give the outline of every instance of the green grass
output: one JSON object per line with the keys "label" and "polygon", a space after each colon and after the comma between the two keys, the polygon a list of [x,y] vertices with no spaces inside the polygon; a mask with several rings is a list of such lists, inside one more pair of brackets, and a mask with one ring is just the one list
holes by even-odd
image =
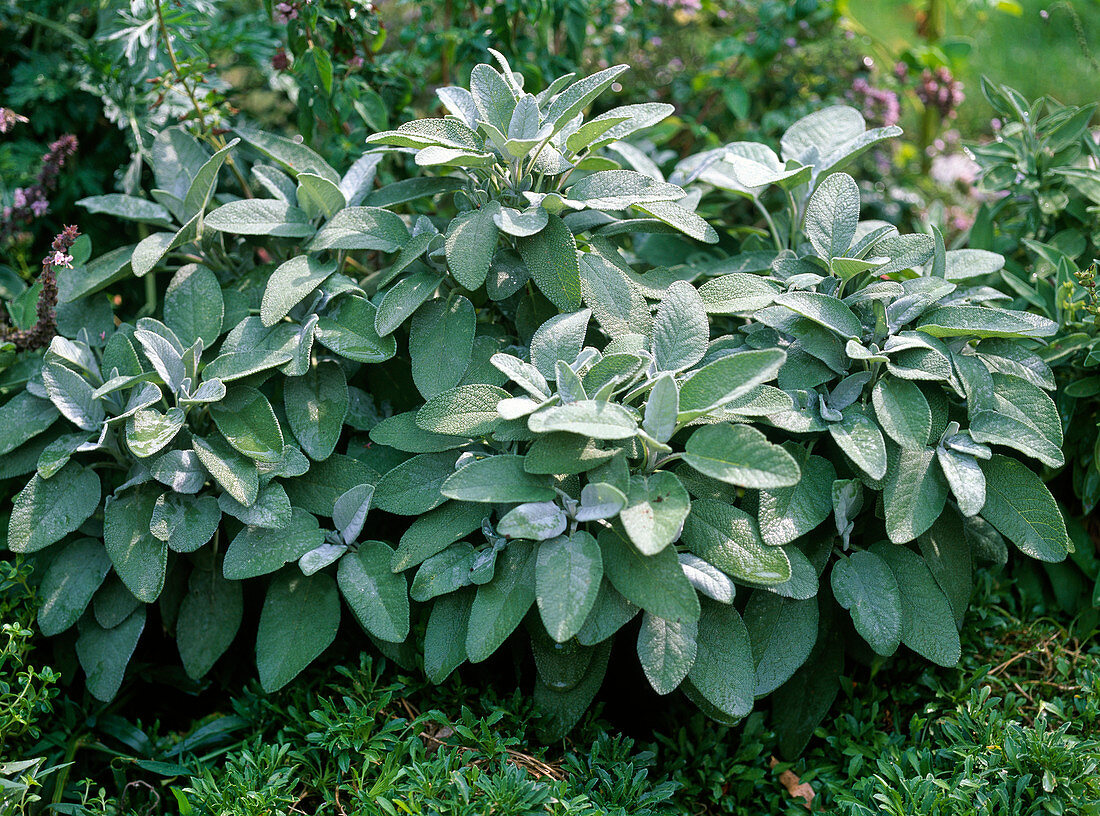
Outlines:
{"label": "green grass", "polygon": [[[1083,105],[1100,99],[1100,0],[1017,0],[1023,11],[1020,15],[980,7],[988,4],[974,0],[954,0],[949,6],[971,7],[960,13],[947,15],[947,37],[966,37],[973,45],[965,70],[959,73],[966,87],[967,100],[959,114],[958,125],[966,137],[987,130],[992,111],[980,95],[978,80],[984,74],[1020,90],[1028,99],[1050,94],[1064,103]],[[924,6],[927,1],[885,0],[849,0],[849,16],[894,54],[918,42],[915,32],[914,6]],[[1046,10],[1049,16],[1044,20],[1039,13]]]}

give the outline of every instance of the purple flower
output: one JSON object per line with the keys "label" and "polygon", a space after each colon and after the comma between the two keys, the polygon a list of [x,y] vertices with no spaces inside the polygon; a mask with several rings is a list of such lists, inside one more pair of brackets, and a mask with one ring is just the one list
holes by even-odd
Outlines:
{"label": "purple flower", "polygon": [[13,203],[15,208],[23,208],[27,206],[26,191],[22,188],[16,188],[13,193]]}
{"label": "purple flower", "polygon": [[861,103],[862,115],[867,120],[889,126],[896,124],[900,118],[900,104],[897,94],[890,90],[877,88],[871,85],[865,77],[857,77],[853,82],[849,98]]}
{"label": "purple flower", "polygon": [[276,21],[281,24],[285,24],[290,21],[299,18],[297,4],[281,2],[275,5]]}
{"label": "purple flower", "polygon": [[795,48],[797,45],[797,40],[793,37],[789,37],[785,39],[784,44],[789,48]]}
{"label": "purple flower", "polygon": [[48,211],[49,207],[49,202],[40,198],[33,201],[30,206],[32,211],[36,217],[40,217]]}
{"label": "purple flower", "polygon": [[49,261],[52,266],[59,267],[71,268],[72,256],[62,251],[55,251]]}

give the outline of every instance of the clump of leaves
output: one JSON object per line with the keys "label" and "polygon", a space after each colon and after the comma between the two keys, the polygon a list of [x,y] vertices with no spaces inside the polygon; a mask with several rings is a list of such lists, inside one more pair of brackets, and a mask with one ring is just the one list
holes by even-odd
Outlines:
{"label": "clump of leaves", "polygon": [[[1030,556],[1056,562],[1070,549],[1063,521],[1043,482],[1010,452],[1060,466],[1061,429],[1042,361],[1020,341],[1051,336],[1057,325],[1040,316],[995,306],[1000,293],[966,283],[1000,259],[859,220],[859,188],[839,167],[893,131],[868,131],[856,111],[835,107],[796,123],[782,139],[782,162],[768,147],[736,145],[686,161],[673,185],[624,138],[664,117],[667,105],[628,105],[586,122],[582,111],[626,69],[621,65],[582,79],[563,77],[535,96],[502,58],[474,69],[470,88],[440,91],[451,117],[413,122],[370,139],[390,147],[367,154],[342,176],[308,147],[248,128],[212,156],[179,128],[161,133],[154,145],[155,201],[122,195],[88,200],[87,207],[160,225],[164,230],[78,267],[59,281],[60,301],[102,308],[102,291],[172,271],[166,292],[116,328],[62,332],[43,357],[20,361],[27,387],[2,407],[11,476],[34,473],[16,497],[7,546],[45,559],[43,629],[53,634],[78,626],[77,651],[93,695],[112,698],[155,601],[191,677],[202,677],[234,641],[243,618],[242,580],[266,585],[255,642],[260,681],[269,691],[287,684],[335,640],[345,603],[375,644],[405,663],[422,648],[424,672],[435,681],[494,654],[523,622],[539,672],[534,694],[548,736],[568,732],[601,687],[615,633],[640,616],[636,651],[651,685],[662,695],[680,689],[711,716],[728,722],[748,715],[756,698],[778,690],[786,729],[804,740],[829,705],[842,665],[845,609],[860,636],[882,656],[905,645],[941,665],[955,663],[974,558],[1004,559],[1005,537]],[[768,213],[776,249],[722,258],[703,246],[719,237],[692,209],[717,186],[750,196],[767,212],[770,185],[783,189],[786,212]],[[397,148],[432,173],[373,188],[376,164]],[[229,151],[267,197],[214,191]],[[672,250],[690,262],[646,269],[647,260]]]}

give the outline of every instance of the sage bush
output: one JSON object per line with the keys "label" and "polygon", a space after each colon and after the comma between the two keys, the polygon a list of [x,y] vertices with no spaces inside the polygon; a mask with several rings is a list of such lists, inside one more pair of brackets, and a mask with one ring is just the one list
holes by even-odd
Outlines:
{"label": "sage bush", "polygon": [[[757,698],[776,693],[776,722],[797,748],[830,706],[846,654],[891,656],[903,645],[939,665],[954,665],[975,562],[1000,559],[1009,542],[1032,558],[1058,562],[1071,548],[1057,504],[1029,463],[1061,466],[1062,431],[1048,366],[1033,348],[1058,329],[1053,320],[1006,306],[1002,292],[972,282],[1004,263],[994,252],[945,248],[940,235],[900,235],[891,225],[860,220],[859,185],[842,169],[897,128],[869,130],[854,108],[830,107],[793,124],[776,152],[759,143],[736,143],[683,160],[669,178],[629,137],[668,116],[671,107],[654,102],[583,114],[627,69],[558,79],[534,95],[500,55],[497,66],[477,65],[468,87],[439,90],[447,114],[368,137],[370,149],[343,174],[297,141],[243,127],[213,156],[179,126],[159,133],[150,151],[155,182],[147,198],[112,194],[83,200],[90,217],[124,217],[152,228],[147,237],[58,273],[57,335],[43,353],[9,354],[0,384],[11,397],[0,409],[2,476],[18,480],[6,545],[41,564],[39,627],[52,636],[76,627],[75,649],[92,695],[113,698],[152,611],[175,638],[186,673],[200,679],[236,644],[252,648],[263,688],[283,687],[332,644],[346,611],[383,652],[403,662],[417,656],[432,681],[494,655],[522,624],[538,671],[533,693],[549,737],[569,731],[601,687],[615,633],[625,628],[655,692],[682,691],[710,716],[730,723],[750,713]],[[246,580],[264,593],[256,631],[242,632]],[[766,228],[727,219],[738,199],[758,207]],[[398,182],[375,185],[379,162],[393,162]],[[219,173],[231,152],[239,176]]]}

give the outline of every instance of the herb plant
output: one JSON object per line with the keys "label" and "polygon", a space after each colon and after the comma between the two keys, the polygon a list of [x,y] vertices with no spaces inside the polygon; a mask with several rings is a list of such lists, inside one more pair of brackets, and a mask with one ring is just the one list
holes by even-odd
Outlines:
{"label": "herb plant", "polygon": [[[1017,454],[1060,466],[1062,433],[1044,363],[1024,342],[1054,334],[1053,320],[997,306],[1002,294],[967,282],[1004,262],[994,253],[945,249],[941,240],[859,220],[859,187],[840,167],[894,130],[869,131],[852,108],[829,108],[790,127],[779,158],[766,146],[737,143],[683,163],[671,183],[626,137],[662,119],[666,105],[626,106],[585,121],[582,111],[626,69],[620,65],[585,78],[561,77],[536,96],[498,55],[499,68],[476,66],[469,89],[441,89],[449,117],[415,121],[367,139],[377,145],[342,175],[300,143],[246,128],[212,156],[180,128],[162,132],[153,148],[154,198],[111,196],[86,206],[161,227],[140,242],[80,265],[58,281],[59,300],[87,317],[63,322],[45,355],[17,363],[27,387],[2,407],[8,475],[33,474],[16,495],[7,546],[45,561],[40,626],[52,635],[77,625],[77,653],[96,697],[113,697],[154,602],[192,678],[203,677],[239,635],[247,580],[265,587],[254,648],[263,688],[283,687],[335,640],[345,603],[368,636],[399,661],[422,649],[425,674],[439,682],[466,661],[484,662],[524,623],[539,674],[534,693],[548,736],[568,731],[601,686],[614,634],[630,623],[643,669],[657,693],[680,689],[710,715],[729,722],[749,714],[756,698],[779,690],[784,729],[807,737],[836,691],[849,626],[883,657],[904,645],[944,666],[956,662],[973,561],[1014,546],[1037,559],[1060,561],[1070,545],[1053,497]],[[693,211],[717,187],[751,197],[765,215],[775,249],[725,255],[705,245],[737,246]],[[375,188],[376,165],[395,152],[427,173]],[[147,288],[117,326],[101,290],[132,292],[135,275]],[[688,263],[643,269],[662,240],[687,249]],[[219,171],[229,154],[251,181],[218,192]],[[156,281],[162,271],[172,275],[162,299]],[[772,184],[785,208],[770,210]]]}

